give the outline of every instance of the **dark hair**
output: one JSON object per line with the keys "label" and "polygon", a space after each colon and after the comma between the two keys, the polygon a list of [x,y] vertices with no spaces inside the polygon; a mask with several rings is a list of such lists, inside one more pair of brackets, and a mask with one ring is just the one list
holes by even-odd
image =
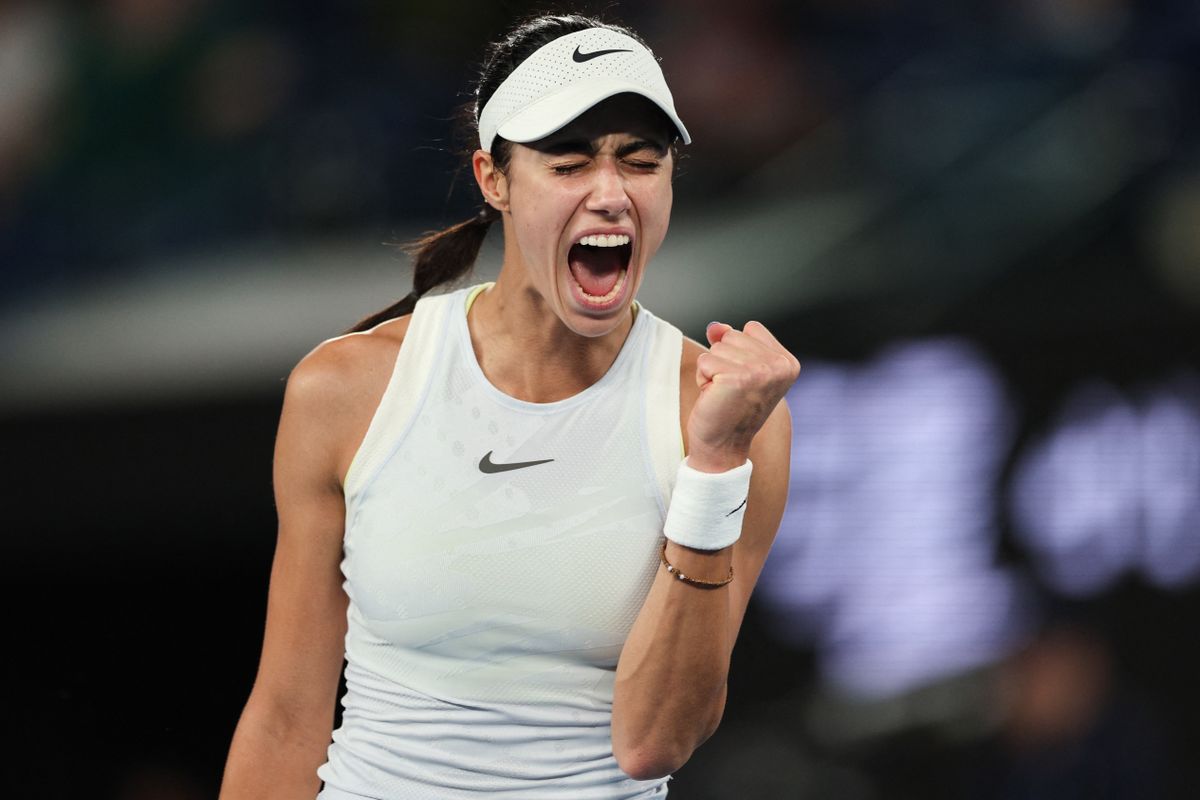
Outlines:
{"label": "dark hair", "polygon": [[[403,299],[357,323],[349,332],[357,332],[367,330],[385,321],[411,313],[418,299],[430,290],[465,276],[473,266],[491,223],[500,218],[500,212],[485,202],[480,211],[469,219],[442,230],[429,232],[404,248],[413,258],[413,290]],[[462,137],[466,142],[474,138],[480,112],[501,84],[515,68],[541,47],[563,36],[591,28],[602,27],[625,34],[644,44],[642,38],[626,28],[581,15],[539,15],[523,21],[489,47],[473,91],[474,99],[465,106],[461,115]],[[512,144],[497,135],[491,149],[496,168],[502,172],[508,168]],[[475,148],[470,146],[465,153],[468,164]]]}

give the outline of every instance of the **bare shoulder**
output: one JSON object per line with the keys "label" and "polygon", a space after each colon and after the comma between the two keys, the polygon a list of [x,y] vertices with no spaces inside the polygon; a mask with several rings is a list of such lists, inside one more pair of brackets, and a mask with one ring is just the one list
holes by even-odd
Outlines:
{"label": "bare shoulder", "polygon": [[340,405],[354,401],[354,396],[368,389],[381,378],[386,383],[407,330],[411,315],[382,323],[369,331],[347,334],[324,341],[302,358],[290,374],[288,381],[288,393],[311,403]]}
{"label": "bare shoulder", "polygon": [[293,369],[288,378],[280,434],[284,435],[289,428],[302,427],[307,430],[313,445],[331,456],[339,477],[344,476],[350,461],[362,440],[391,377],[411,316],[405,316],[382,323],[369,331],[348,334],[327,340],[306,355]]}

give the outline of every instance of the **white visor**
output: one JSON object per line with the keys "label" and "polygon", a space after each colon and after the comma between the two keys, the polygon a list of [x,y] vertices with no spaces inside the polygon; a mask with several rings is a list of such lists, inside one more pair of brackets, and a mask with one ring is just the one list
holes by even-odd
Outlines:
{"label": "white visor", "polygon": [[481,149],[489,153],[496,135],[513,142],[526,143],[538,140],[560,129],[603,100],[621,93],[634,93],[647,98],[663,111],[676,127],[683,142],[688,145],[692,140],[675,110],[672,97],[658,63],[651,51],[629,36],[604,28],[592,28],[562,36],[541,47],[513,70],[497,89],[480,113],[478,123]]}

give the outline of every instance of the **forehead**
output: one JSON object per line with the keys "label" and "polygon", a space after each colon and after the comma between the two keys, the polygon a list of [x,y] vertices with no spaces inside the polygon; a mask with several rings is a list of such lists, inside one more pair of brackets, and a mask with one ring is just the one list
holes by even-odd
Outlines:
{"label": "forehead", "polygon": [[538,141],[527,143],[530,148],[542,150],[555,148],[569,142],[592,142],[613,134],[619,139],[627,138],[644,140],[660,144],[664,150],[675,136],[674,126],[662,111],[648,99],[636,94],[620,94],[601,102],[559,130]]}

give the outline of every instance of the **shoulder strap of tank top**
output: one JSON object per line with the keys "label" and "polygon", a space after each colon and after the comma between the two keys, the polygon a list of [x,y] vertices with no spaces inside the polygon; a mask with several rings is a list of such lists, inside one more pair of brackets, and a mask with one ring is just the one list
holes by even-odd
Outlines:
{"label": "shoulder strap of tank top", "polygon": [[365,488],[392,454],[421,406],[441,350],[448,338],[445,329],[453,309],[459,308],[464,292],[460,290],[448,294],[424,297],[417,302],[395,362],[391,377],[373,417],[368,430],[347,472],[344,489],[347,504]]}
{"label": "shoulder strap of tank top", "polygon": [[646,364],[646,378],[645,413],[647,436],[647,445],[664,516],[669,503],[677,469],[683,458],[683,442],[680,418],[680,375],[682,348],[682,333],[678,328],[656,317],[643,308],[641,312],[648,317],[652,330]]}

